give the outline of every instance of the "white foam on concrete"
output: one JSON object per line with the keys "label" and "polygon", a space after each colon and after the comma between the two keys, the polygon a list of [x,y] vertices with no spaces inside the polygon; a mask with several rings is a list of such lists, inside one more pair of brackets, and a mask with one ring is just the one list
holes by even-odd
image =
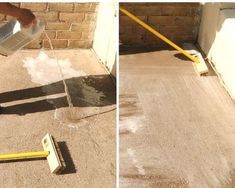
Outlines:
{"label": "white foam on concrete", "polygon": [[144,168],[143,165],[141,165],[137,158],[137,156],[135,150],[134,150],[130,148],[128,148],[127,151],[128,156],[131,158],[133,164],[137,169],[139,174],[141,175],[145,175],[146,173]]}
{"label": "white foam on concrete", "polygon": [[69,59],[68,58],[64,59],[58,59],[58,63],[57,65],[57,59],[48,56],[45,51],[41,51],[37,57],[36,58],[30,57],[26,57],[23,61],[23,65],[27,70],[28,74],[31,76],[32,82],[43,85],[48,84],[62,80],[62,76],[60,71],[58,65],[60,66],[63,74],[63,78],[66,79],[74,77],[84,76],[86,75],[84,71],[76,70],[71,67],[71,63]]}
{"label": "white foam on concrete", "polygon": [[144,127],[143,118],[141,117],[135,116],[131,116],[133,117],[122,118],[123,124],[123,125],[121,128],[120,126],[120,130],[123,131],[127,130],[133,133],[135,133],[140,130]]}

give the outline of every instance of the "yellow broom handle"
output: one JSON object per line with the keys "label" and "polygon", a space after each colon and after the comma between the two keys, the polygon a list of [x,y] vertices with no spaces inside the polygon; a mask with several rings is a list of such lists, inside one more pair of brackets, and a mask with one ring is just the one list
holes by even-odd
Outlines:
{"label": "yellow broom handle", "polygon": [[13,160],[21,159],[32,158],[38,158],[47,157],[49,155],[49,151],[39,151],[37,152],[32,152],[24,153],[8,154],[0,155],[0,161]]}
{"label": "yellow broom handle", "polygon": [[121,8],[119,8],[121,12],[125,14],[130,18],[139,24],[146,29],[152,33],[156,36],[158,37],[177,50],[183,54],[191,60],[196,63],[200,63],[199,62],[197,58],[195,58],[187,52],[171,41],[154,29],[150,26],[148,25],[138,18],[123,8],[119,7]]}

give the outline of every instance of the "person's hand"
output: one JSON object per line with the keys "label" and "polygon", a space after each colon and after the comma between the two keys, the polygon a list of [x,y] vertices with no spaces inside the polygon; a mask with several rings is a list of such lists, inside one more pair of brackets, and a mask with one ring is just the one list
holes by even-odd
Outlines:
{"label": "person's hand", "polygon": [[32,10],[26,9],[22,8],[24,9],[20,9],[20,13],[18,17],[17,16],[17,20],[21,23],[23,27],[27,27],[26,28],[31,26],[32,25],[36,24],[36,19],[35,15],[30,11]]}

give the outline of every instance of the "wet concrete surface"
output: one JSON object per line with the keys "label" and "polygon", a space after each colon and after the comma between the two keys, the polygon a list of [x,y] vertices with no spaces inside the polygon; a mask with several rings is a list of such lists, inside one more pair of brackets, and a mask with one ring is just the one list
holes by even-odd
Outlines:
{"label": "wet concrete surface", "polygon": [[[59,61],[58,67],[43,62],[37,68],[38,62],[32,60],[39,56],[40,51],[36,50],[23,50],[18,52],[11,57],[1,57],[0,70],[1,74],[0,83],[0,103],[2,107],[0,117],[1,136],[0,137],[0,146],[2,154],[42,150],[41,140],[47,132],[51,134],[56,138],[67,167],[61,175],[50,174],[49,167],[46,160],[29,160],[17,162],[0,163],[0,187],[111,187],[115,187],[115,128],[116,116],[115,105],[116,87],[107,73],[104,69],[98,62],[92,51],[79,49],[81,50],[69,50],[43,51],[52,59],[57,57]],[[26,58],[32,58],[31,63],[25,64]],[[64,84],[66,84],[67,90],[66,94]],[[32,64],[37,67],[28,67]],[[68,101],[68,95],[72,100]],[[62,60],[67,58],[66,62]],[[62,71],[55,70],[57,68]]]}
{"label": "wet concrete surface", "polygon": [[235,105],[220,83],[218,78],[212,72],[207,76],[200,77],[195,73],[191,62],[183,59],[176,56],[176,51],[164,50],[160,51],[132,54],[120,55],[120,187],[163,188],[167,188],[171,187],[178,188],[212,188],[230,188],[235,187],[234,181],[235,147]]}

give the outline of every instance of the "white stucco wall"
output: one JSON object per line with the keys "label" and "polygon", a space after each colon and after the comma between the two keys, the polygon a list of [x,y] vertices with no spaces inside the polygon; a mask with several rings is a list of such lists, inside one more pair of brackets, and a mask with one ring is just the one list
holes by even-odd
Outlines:
{"label": "white stucco wall", "polygon": [[100,3],[97,18],[97,22],[96,27],[93,44],[93,48],[102,63],[105,65],[112,75],[116,76],[116,64],[117,54],[118,34],[118,30],[117,25],[118,27],[117,7],[117,3],[116,3],[102,2],[104,3]]}
{"label": "white stucco wall", "polygon": [[202,15],[200,27],[199,32],[198,42],[200,46],[203,51],[207,56],[209,60],[213,65],[223,82],[225,87],[231,96],[234,101],[235,99],[235,3],[208,3],[203,6],[202,11]]}

